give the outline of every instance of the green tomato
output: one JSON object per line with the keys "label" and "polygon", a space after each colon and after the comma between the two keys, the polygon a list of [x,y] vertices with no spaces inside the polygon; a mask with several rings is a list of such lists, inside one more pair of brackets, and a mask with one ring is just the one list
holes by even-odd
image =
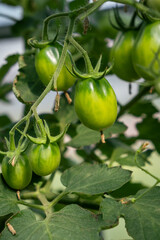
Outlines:
{"label": "green tomato", "polygon": [[29,148],[28,157],[30,160],[31,165],[33,172],[40,176],[45,176],[52,173],[53,171],[57,169],[60,163],[61,155],[60,156],[60,151],[58,146],[57,143],[51,143],[47,144],[32,144],[30,150]]}
{"label": "green tomato", "polygon": [[[155,58],[156,53],[157,53],[160,48],[160,21],[156,21],[156,22],[149,24],[143,26],[140,30],[133,48],[132,55],[132,59],[134,66],[135,69],[139,76],[140,76],[147,80],[151,80],[155,78],[153,77],[152,73],[149,71],[150,66]],[[156,60],[153,65],[153,70],[155,74],[159,74],[159,64],[157,60]],[[160,62],[160,53],[158,57],[158,58]]]}
{"label": "green tomato", "polygon": [[[56,42],[56,43],[48,45],[43,48],[38,50],[35,57],[35,67],[38,75],[40,79],[45,86],[47,86],[53,75],[57,67],[57,64],[59,59],[62,52],[63,47],[60,43]],[[66,69],[72,69],[72,64],[69,51],[67,54],[64,66],[63,66],[59,76],[57,80],[57,90],[60,91],[65,91],[72,87],[75,82],[76,78],[72,76],[68,70]]]}
{"label": "green tomato", "polygon": [[137,35],[137,31],[128,31],[124,33],[121,32],[118,34],[116,39],[114,45],[111,50],[111,56],[110,54],[111,60],[112,62],[113,60],[113,72],[120,78],[126,81],[131,82],[137,80],[139,77],[136,72],[133,65],[132,60],[132,49],[135,43],[135,40]]}
{"label": "green tomato", "polygon": [[3,160],[2,163],[2,174],[7,184],[12,188],[18,190],[24,189],[30,182],[32,177],[32,170],[30,164],[26,155],[22,154],[21,154],[17,160],[17,161],[13,167],[11,163],[9,163],[10,160],[11,159],[6,156]]}
{"label": "green tomato", "polygon": [[92,78],[87,78],[89,79],[82,80],[78,80],[75,91],[75,97],[74,102],[75,110],[81,122],[86,126],[94,130],[101,131],[110,126],[115,122],[117,114],[117,102],[115,94],[111,86],[105,78],[101,78],[100,80],[95,80]]}
{"label": "green tomato", "polygon": [[145,2],[147,7],[148,6],[150,8],[151,8],[160,12],[160,0],[146,0]]}

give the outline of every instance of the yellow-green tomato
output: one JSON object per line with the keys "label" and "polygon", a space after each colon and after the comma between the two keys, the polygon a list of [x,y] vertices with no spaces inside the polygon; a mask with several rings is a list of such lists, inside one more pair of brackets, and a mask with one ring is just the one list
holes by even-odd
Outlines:
{"label": "yellow-green tomato", "polygon": [[83,124],[89,128],[94,130],[101,131],[107,128],[112,125],[115,121],[117,116],[117,102],[116,97],[114,91],[111,86],[105,78],[102,78],[98,80],[94,80],[93,78],[87,78],[89,79],[82,80],[78,80],[75,91],[75,97],[74,102],[75,110],[80,120]]}
{"label": "yellow-green tomato", "polygon": [[[62,52],[63,47],[60,43],[56,42],[56,43],[48,45],[41,49],[38,49],[35,58],[35,67],[38,75],[40,79],[45,86],[47,86],[51,79],[57,67],[58,61]],[[75,82],[76,78],[71,75],[67,68],[71,70],[72,68],[72,64],[69,51],[67,54],[66,59],[59,76],[57,80],[57,90],[60,91],[65,91],[72,87]]]}
{"label": "yellow-green tomato", "polygon": [[[142,77],[147,80],[152,80],[155,78],[152,72],[156,73],[155,74],[159,75],[159,69],[160,53],[158,55],[158,51],[160,51],[160,25],[160,21],[158,21],[148,24],[144,24],[140,30],[133,48],[132,55],[132,59],[134,66],[135,69],[139,76]],[[152,69],[152,71],[151,72],[151,67]]]}
{"label": "yellow-green tomato", "polygon": [[118,34],[110,53],[110,58],[113,63],[113,71],[119,78],[124,80],[130,82],[137,80],[139,77],[134,68],[132,61],[132,49],[135,43],[136,38],[137,34],[137,31],[128,31],[126,32],[121,32]]}
{"label": "yellow-green tomato", "polygon": [[61,157],[59,147],[57,143],[49,143],[45,144],[32,144],[30,150],[29,148],[28,157],[30,160],[31,166],[34,173],[40,176],[45,176],[50,174],[57,169],[60,163]]}
{"label": "yellow-green tomato", "polygon": [[21,154],[17,160],[14,166],[9,162],[11,159],[7,157],[4,158],[2,162],[2,174],[7,184],[12,188],[17,190],[21,190],[25,188],[30,182],[32,177],[32,170],[30,164],[26,155],[22,154]]}

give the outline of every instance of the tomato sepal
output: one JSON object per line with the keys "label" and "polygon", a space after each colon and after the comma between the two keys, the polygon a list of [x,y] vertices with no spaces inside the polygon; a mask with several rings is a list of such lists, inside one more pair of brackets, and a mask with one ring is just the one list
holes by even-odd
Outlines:
{"label": "tomato sepal", "polygon": [[52,40],[43,40],[39,41],[36,39],[34,37],[27,40],[28,45],[34,48],[37,48],[41,49],[45,47],[50,44],[54,44],[56,42],[58,35],[58,30],[55,36]]}
{"label": "tomato sepal", "polygon": [[59,134],[56,136],[51,136],[49,128],[47,123],[44,119],[43,132],[43,133],[38,129],[37,122],[35,125],[35,130],[36,128],[35,134],[36,132],[36,137],[33,137],[27,134],[28,139],[33,143],[38,144],[38,145],[41,144],[46,144],[47,142],[52,143],[56,142],[62,138],[64,136],[68,129],[70,125],[71,124],[66,124],[63,131]]}
{"label": "tomato sepal", "polygon": [[95,80],[99,80],[101,79],[110,72],[113,67],[113,63],[109,68],[107,66],[103,72],[99,72],[99,71],[101,64],[102,57],[101,55],[97,63],[95,68],[92,72],[86,73],[82,73],[77,67],[75,63],[73,63],[72,68],[72,72],[73,72],[72,74],[68,68],[67,68],[70,73],[74,76],[78,77],[78,79],[83,80],[87,80],[85,79],[91,78]]}
{"label": "tomato sepal", "polygon": [[64,136],[68,129],[70,125],[71,124],[66,124],[63,131],[59,134],[56,136],[52,136],[50,135],[50,131],[47,123],[45,122],[47,121],[44,121],[45,125],[45,128],[47,136],[51,144],[52,143],[57,142],[59,140]]}

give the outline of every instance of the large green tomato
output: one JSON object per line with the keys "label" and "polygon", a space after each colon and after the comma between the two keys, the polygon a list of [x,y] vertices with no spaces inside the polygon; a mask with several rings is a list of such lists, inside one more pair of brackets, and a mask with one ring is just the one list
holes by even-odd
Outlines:
{"label": "large green tomato", "polygon": [[137,80],[139,77],[136,72],[133,65],[132,60],[132,50],[134,43],[135,45],[135,40],[137,35],[137,31],[128,31],[124,33],[122,32],[121,32],[118,34],[116,39],[114,45],[111,50],[111,54],[110,58],[112,62],[113,60],[113,72],[120,78],[126,81],[131,82]]}
{"label": "large green tomato", "polygon": [[[63,47],[60,43],[56,42],[56,43],[48,45],[43,48],[38,50],[36,55],[35,58],[35,66],[38,76],[45,86],[47,86],[53,75],[56,69],[58,61],[62,52]],[[76,78],[71,75],[67,68],[71,70],[72,68],[72,63],[69,54],[71,53],[67,52],[67,54],[64,66],[63,66],[59,76],[57,80],[57,90],[60,91],[65,91],[69,89],[75,82]]]}
{"label": "large green tomato", "polygon": [[[154,79],[154,78],[151,73],[146,70],[150,68],[150,66],[155,58],[156,53],[160,50],[160,21],[156,21],[156,22],[149,24],[144,25],[140,30],[135,43],[132,53],[132,58],[134,66],[136,71],[139,75],[140,76],[147,80],[151,80]],[[156,60],[153,65],[153,69],[154,73],[159,74],[159,64],[157,60]],[[158,58],[160,62],[160,53],[158,57]]]}
{"label": "large green tomato", "polygon": [[24,189],[30,182],[32,177],[32,170],[30,164],[26,155],[22,154],[21,154],[17,160],[17,161],[13,167],[11,163],[10,162],[9,164],[10,158],[6,157],[3,159],[2,164],[2,174],[7,184],[12,188],[18,190]]}
{"label": "large green tomato", "polygon": [[60,151],[58,146],[57,143],[49,143],[45,144],[32,144],[30,150],[29,148],[28,157],[30,160],[31,165],[33,172],[40,176],[45,176],[52,173],[55,169],[57,169],[60,163],[61,155],[60,156]]}
{"label": "large green tomato", "polygon": [[160,0],[146,0],[145,2],[147,6],[151,8],[160,12]]}
{"label": "large green tomato", "polygon": [[93,78],[89,78],[85,80],[78,80],[75,91],[75,98],[74,100],[75,110],[81,122],[86,126],[94,130],[101,131],[110,126],[115,122],[117,114],[117,102],[115,94],[111,86],[105,78],[101,78],[100,80],[94,80]]}

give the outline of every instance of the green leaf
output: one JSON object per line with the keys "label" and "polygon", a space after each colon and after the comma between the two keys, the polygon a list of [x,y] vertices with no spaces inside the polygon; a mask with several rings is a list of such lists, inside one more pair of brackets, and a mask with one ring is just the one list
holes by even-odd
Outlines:
{"label": "green leaf", "polygon": [[105,192],[110,192],[115,190],[119,188],[123,185],[130,180],[131,174],[131,172],[127,170],[123,170],[123,169],[119,167],[109,168],[105,165],[96,164],[92,165],[87,163],[82,163],[84,164],[77,165],[71,168],[66,170],[62,175],[61,177],[61,181],[63,185],[67,187],[66,191],[69,192],[81,193],[88,194],[101,194]]}
{"label": "green leaf", "polygon": [[[124,217],[126,223],[126,227],[129,234],[133,239],[138,240],[159,240],[160,238],[160,187],[156,187],[152,189],[141,198],[136,201],[135,203],[123,204],[123,209],[122,207],[121,213]],[[135,197],[137,197],[142,194],[145,190],[140,190]]]}
{"label": "green leaf", "polygon": [[[128,147],[122,148],[123,147],[119,147],[115,149],[112,154],[111,159],[112,162],[117,162],[121,165],[132,166],[136,166],[135,159],[135,152],[132,148]],[[149,159],[148,158],[152,152],[151,150],[148,150],[144,152],[140,154],[139,153],[137,160],[140,166],[144,166],[146,164],[144,163],[149,163],[147,159]]]}
{"label": "green leaf", "polygon": [[13,236],[6,227],[1,236],[1,240],[10,240],[15,239],[19,240],[26,239],[24,240],[35,239],[39,239],[52,240],[50,239],[58,240],[62,239],[69,240],[73,239],[76,240],[100,240],[99,234],[101,223],[94,214],[88,211],[81,208],[77,205],[69,205],[58,212],[54,213],[51,217],[42,221],[37,221],[33,213],[29,210],[24,210],[19,213],[12,218],[9,222],[14,228],[17,234]]}
{"label": "green leaf", "polygon": [[15,213],[19,211],[19,209],[17,205],[17,199],[16,192],[11,190],[12,189],[9,189],[2,179],[1,175],[0,178],[0,216],[4,216],[11,213]]}
{"label": "green leaf", "polygon": [[[107,228],[107,223],[109,226],[109,223],[117,224],[118,222],[119,217],[123,217],[125,219],[126,227],[128,234],[135,240],[159,240],[160,238],[160,230],[159,232],[160,226],[160,187],[155,187],[145,194],[143,196],[133,203],[133,202],[128,201],[128,203],[124,201],[120,203],[113,199],[105,199],[101,204],[100,210],[101,210],[103,216],[103,220],[105,221]],[[145,192],[146,190],[143,189],[138,192],[134,197],[136,198]]]}
{"label": "green leaf", "polygon": [[[76,148],[86,146],[100,142],[100,133],[96,131],[90,129],[86,127],[82,124],[77,127],[77,134],[68,144],[67,142],[67,146],[75,147]],[[117,121],[114,125],[109,128],[105,130],[104,129],[105,138],[107,138],[111,136],[111,134],[117,134],[122,133],[126,130],[126,126],[122,123],[118,122]],[[106,140],[106,144],[107,146],[107,142]]]}
{"label": "green leaf", "polygon": [[109,194],[112,196],[112,197],[120,199],[121,198],[127,197],[133,195],[135,195],[138,191],[142,189],[146,188],[148,187],[140,183],[127,182],[127,183],[120,188],[116,190]]}
{"label": "green leaf", "polygon": [[0,219],[0,234],[2,232],[5,227],[5,224],[8,219],[13,215],[11,214],[7,214],[9,215],[1,216]]}
{"label": "green leaf", "polygon": [[35,69],[34,62],[34,56],[32,55],[25,55],[19,57],[19,62],[20,70],[19,68],[20,73],[16,78],[14,81],[13,88],[14,93],[18,100],[26,104],[30,104],[34,103],[43,91],[45,88],[44,86],[39,79]]}
{"label": "green leaf", "polygon": [[145,114],[149,116],[151,116],[155,113],[158,112],[156,108],[154,107],[150,101],[151,100],[147,101],[147,100],[144,101],[145,100],[138,102],[132,106],[129,110],[129,113],[133,114],[133,115],[138,117],[143,115]]}
{"label": "green leaf", "polygon": [[110,227],[110,228],[118,224],[118,220],[120,216],[120,214],[121,204],[119,202],[109,198],[104,199],[101,203],[100,208],[100,210],[101,214],[102,212],[103,219],[105,223],[104,229],[105,228]]}
{"label": "green leaf", "polygon": [[160,124],[158,119],[152,118],[151,116],[147,116],[149,117],[145,118],[142,122],[137,124],[136,126],[139,132],[139,134],[138,139],[142,139],[152,141],[155,146],[156,150],[160,153],[159,135],[160,129]]}
{"label": "green leaf", "polygon": [[5,60],[6,60],[6,62],[0,69],[0,83],[1,83],[4,77],[12,66],[18,61],[19,54],[16,54],[8,56]]}

